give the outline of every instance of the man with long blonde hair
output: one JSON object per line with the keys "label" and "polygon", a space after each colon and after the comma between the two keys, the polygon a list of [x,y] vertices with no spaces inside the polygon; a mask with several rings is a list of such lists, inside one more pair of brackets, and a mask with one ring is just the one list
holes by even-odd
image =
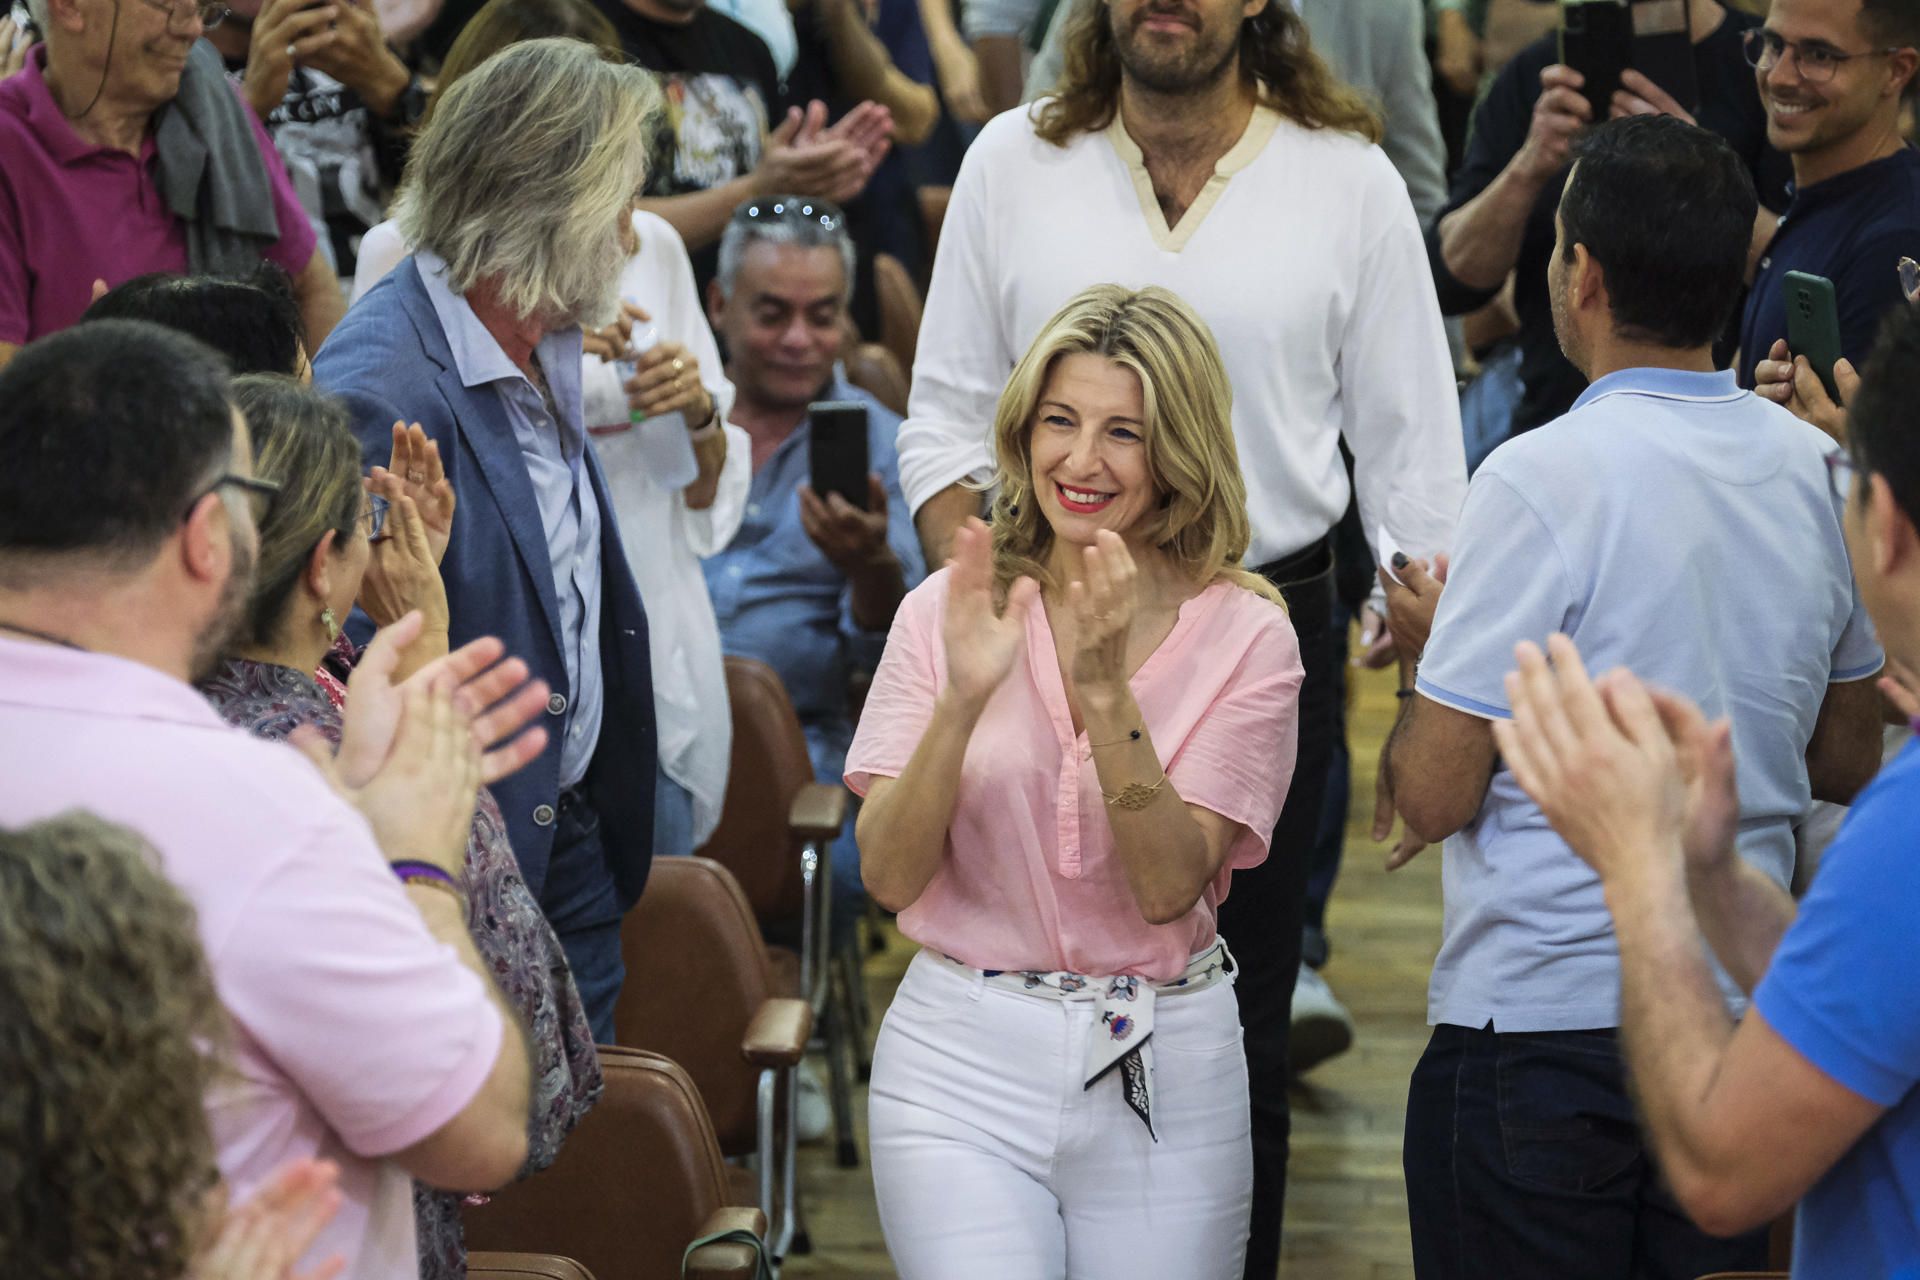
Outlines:
{"label": "man with long blonde hair", "polygon": [[1234,394],[1233,419],[1252,529],[1245,560],[1284,591],[1304,657],[1298,768],[1272,840],[1274,857],[1239,880],[1219,922],[1244,967],[1237,986],[1252,1083],[1254,1182],[1248,1277],[1276,1272],[1288,1129],[1286,1093],[1290,1005],[1299,965],[1305,882],[1336,725],[1333,677],[1345,649],[1334,629],[1329,533],[1351,496],[1339,441],[1352,448],[1362,522],[1418,555],[1445,549],[1464,491],[1464,468],[1452,369],[1417,220],[1402,181],[1377,145],[1378,121],[1313,53],[1300,18],[1276,0],[1106,0],[1076,13],[1058,95],[990,122],[967,155],[946,216],[919,345],[908,420],[900,435],[901,478],[932,567],[945,561],[954,531],[980,508],[980,490],[991,483],[989,428],[1008,371],[1059,305],[1091,284],[1161,285],[1185,298],[1216,334]]}
{"label": "man with long blonde hair", "polygon": [[[651,862],[654,788],[657,750],[647,624],[598,458],[587,436],[582,393],[583,326],[605,326],[616,314],[632,201],[645,179],[645,138],[660,95],[645,71],[609,61],[585,41],[544,37],[513,44],[460,78],[440,97],[413,148],[395,212],[398,229],[416,251],[362,297],[313,360],[316,383],[346,400],[368,464],[387,462],[395,419],[418,422],[437,446],[460,506],[442,564],[454,646],[486,633],[501,636],[554,691],[546,707],[550,741],[533,765],[496,790],[515,857],[565,950],[598,1043],[612,1042],[614,1008],[622,982],[619,921],[641,892]],[[629,393],[699,377],[677,360],[629,381]],[[694,434],[700,444],[720,431],[710,422]]]}

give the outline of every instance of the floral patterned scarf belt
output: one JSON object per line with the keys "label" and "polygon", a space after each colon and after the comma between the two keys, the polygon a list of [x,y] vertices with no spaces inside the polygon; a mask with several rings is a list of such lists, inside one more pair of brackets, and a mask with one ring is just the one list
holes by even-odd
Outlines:
{"label": "floral patterned scarf belt", "polygon": [[1084,1088],[1089,1089],[1118,1066],[1122,1074],[1123,1097],[1157,1142],[1152,1120],[1153,1078],[1153,1036],[1156,999],[1195,993],[1220,981],[1231,981],[1238,967],[1223,938],[1193,958],[1180,978],[1156,984],[1135,976],[1098,977],[1069,972],[979,970],[944,955],[941,959],[967,975],[983,979],[986,985],[1024,995],[1067,1002],[1093,1001],[1096,1015],[1091,1025],[1083,1068]]}

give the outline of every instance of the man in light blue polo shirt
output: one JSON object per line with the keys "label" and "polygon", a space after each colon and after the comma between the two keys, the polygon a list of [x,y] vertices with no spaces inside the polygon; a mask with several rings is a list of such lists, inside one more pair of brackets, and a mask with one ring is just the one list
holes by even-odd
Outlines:
{"label": "man in light blue polo shirt", "polygon": [[1740,853],[1772,883],[1790,881],[1794,822],[1813,798],[1849,800],[1879,759],[1874,675],[1883,659],[1854,594],[1838,508],[1826,475],[1826,437],[1714,370],[1710,349],[1738,296],[1756,200],[1743,164],[1719,137],[1664,116],[1601,125],[1582,141],[1560,208],[1550,279],[1556,327],[1566,355],[1592,382],[1567,415],[1496,450],[1470,485],[1446,589],[1413,564],[1388,591],[1403,654],[1425,652],[1382,762],[1398,810],[1421,837],[1444,840],[1445,933],[1430,986],[1429,1019],[1436,1029],[1411,1083],[1404,1148],[1417,1275],[1618,1279],[1757,1269],[1767,1261],[1763,1232],[1715,1240],[1687,1220],[1656,1169],[1627,1094],[1615,1030],[1621,1023],[1619,954],[1599,877],[1564,844],[1496,756],[1491,723],[1511,715],[1504,683],[1516,644],[1566,632],[1601,666],[1624,665],[1730,719],[1739,761]]}
{"label": "man in light blue polo shirt", "polygon": [[[1660,697],[1623,670],[1589,680],[1570,642],[1554,639],[1552,671],[1537,651],[1523,653],[1512,722],[1499,731],[1517,775],[1604,884],[1620,941],[1624,1041],[1635,1090],[1653,1145],[1682,1203],[1700,1220],[1728,1232],[1766,1221],[1797,1202],[1794,1280],[1915,1279],[1920,1269],[1920,998],[1914,937],[1920,910],[1920,748],[1911,741],[1858,798],[1800,904],[1735,854],[1738,762],[1722,729],[1673,696]],[[1920,360],[1920,311],[1899,307],[1888,319],[1849,410],[1847,452],[1832,465],[1863,598],[1890,655],[1920,665],[1920,420],[1909,379]],[[1708,944],[1754,1000],[1737,1025],[1717,997],[1705,961]]]}

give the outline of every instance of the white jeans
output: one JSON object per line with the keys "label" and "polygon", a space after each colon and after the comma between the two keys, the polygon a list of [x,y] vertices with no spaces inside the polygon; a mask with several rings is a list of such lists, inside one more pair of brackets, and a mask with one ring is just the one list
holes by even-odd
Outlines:
{"label": "white jeans", "polygon": [[1118,1069],[1083,1090],[1081,1072],[1094,1004],[1090,1001],[1065,1002],[1006,991],[923,953],[915,957],[882,1024],[874,1052],[869,1111],[874,1184],[885,1238],[902,1280],[1231,1280],[1241,1276],[1250,1209],[1252,1166],[1247,1075],[1235,998],[1228,982],[1158,1000],[1153,1038],[1157,1143],[1123,1100]]}

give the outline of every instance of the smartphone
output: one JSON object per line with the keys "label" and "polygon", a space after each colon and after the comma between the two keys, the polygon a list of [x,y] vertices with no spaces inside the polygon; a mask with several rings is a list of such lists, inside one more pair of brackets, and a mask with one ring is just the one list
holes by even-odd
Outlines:
{"label": "smartphone", "polygon": [[1633,35],[1631,65],[1671,96],[1691,114],[1697,114],[1700,104],[1700,91],[1688,18],[1688,0],[1631,0]]}
{"label": "smartphone", "polygon": [[1787,342],[1792,355],[1805,357],[1820,379],[1829,397],[1837,404],[1842,403],[1833,373],[1834,365],[1843,357],[1834,288],[1829,278],[1790,270],[1784,277],[1787,312]]}
{"label": "smartphone", "polygon": [[1634,43],[1633,15],[1625,0],[1563,0],[1561,28],[1559,34],[1559,62],[1580,73],[1583,79],[1582,93],[1592,110],[1591,121],[1597,123],[1609,118],[1614,91],[1619,87],[1621,71],[1633,65]]}
{"label": "smartphone", "polygon": [[869,505],[868,407],[863,403],[855,401],[822,401],[809,404],[811,485],[815,493],[824,499],[829,493],[837,493],[856,509],[867,510]]}

